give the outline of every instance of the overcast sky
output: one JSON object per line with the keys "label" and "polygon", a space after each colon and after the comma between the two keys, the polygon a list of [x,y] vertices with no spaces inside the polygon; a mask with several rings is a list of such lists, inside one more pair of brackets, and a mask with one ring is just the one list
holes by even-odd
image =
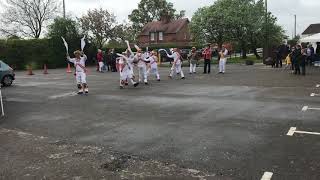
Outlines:
{"label": "overcast sky", "polygon": [[[320,0],[268,0],[269,9],[274,15],[278,17],[278,24],[284,27],[290,37],[292,36],[294,27],[294,14],[298,15],[297,16],[297,32],[300,34],[309,24],[316,23],[320,23]],[[97,8],[101,7],[109,10],[114,13],[117,17],[119,22],[126,20],[131,11],[136,8],[140,0],[65,0],[66,2],[67,13],[79,17],[83,14],[89,9]],[[193,13],[200,7],[212,4],[216,0],[167,0],[172,2],[177,10],[186,10],[187,17],[191,18]],[[56,0],[59,1],[63,0]]]}

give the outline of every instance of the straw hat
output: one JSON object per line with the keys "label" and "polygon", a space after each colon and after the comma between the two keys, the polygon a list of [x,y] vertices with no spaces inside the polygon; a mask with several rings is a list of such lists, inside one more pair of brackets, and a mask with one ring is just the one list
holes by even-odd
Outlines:
{"label": "straw hat", "polygon": [[81,55],[81,51],[80,50],[76,50],[75,52],[74,50],[74,55]]}

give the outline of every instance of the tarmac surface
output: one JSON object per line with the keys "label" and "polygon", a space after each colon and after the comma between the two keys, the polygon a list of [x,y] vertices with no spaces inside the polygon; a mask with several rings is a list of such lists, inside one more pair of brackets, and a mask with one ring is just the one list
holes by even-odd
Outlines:
{"label": "tarmac surface", "polygon": [[[17,72],[17,79],[12,87],[2,89],[4,100],[6,116],[0,120],[0,127],[7,130],[22,131],[37,136],[61,140],[83,146],[97,146],[111,152],[130,155],[151,161],[152,160],[166,164],[174,164],[183,169],[195,169],[208,174],[214,174],[215,179],[250,180],[260,180],[265,172],[273,172],[272,180],[320,180],[320,136],[311,134],[301,134],[296,133],[292,136],[287,136],[289,129],[293,126],[302,131],[320,132],[320,110],[312,109],[302,112],[304,106],[311,108],[320,108],[320,96],[310,97],[311,93],[320,93],[320,88],[315,88],[320,82],[320,68],[307,68],[307,76],[298,76],[291,74],[289,70],[275,69],[258,64],[253,66],[235,65],[227,65],[227,73],[223,75],[217,73],[216,66],[211,75],[202,74],[202,69],[198,69],[198,75],[187,75],[185,80],[175,79],[169,80],[167,76],[169,68],[161,68],[161,83],[151,79],[149,85],[140,84],[137,88],[131,86],[119,90],[118,73],[99,73],[90,68],[87,80],[90,92],[88,96],[75,94],[76,88],[73,74],[67,74],[64,69],[50,70],[48,75],[43,75],[41,71],[35,71],[35,76],[27,76],[25,72]],[[162,179],[176,179],[182,176],[177,173],[173,176],[162,175]],[[10,154],[0,156],[0,162],[11,158]],[[23,155],[13,163],[13,170],[15,162],[23,161]],[[0,152],[12,150],[1,147]],[[4,144],[4,137],[0,136],[0,143]],[[202,175],[201,179],[213,179]],[[189,68],[183,68],[186,74]],[[87,179],[98,179],[96,176]],[[122,179],[118,175],[114,179]]]}

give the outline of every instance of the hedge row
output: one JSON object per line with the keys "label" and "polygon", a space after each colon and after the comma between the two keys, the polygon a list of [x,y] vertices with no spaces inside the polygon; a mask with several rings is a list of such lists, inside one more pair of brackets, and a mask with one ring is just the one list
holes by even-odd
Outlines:
{"label": "hedge row", "polygon": [[[66,51],[61,39],[43,39],[21,40],[14,39],[12,40],[0,40],[0,59],[8,64],[15,69],[21,70],[24,69],[30,64],[34,69],[42,68],[45,63],[49,68],[57,68],[66,66]],[[67,40],[69,43],[69,51],[72,52],[77,49],[79,49],[80,44],[80,40]],[[86,53],[91,60],[93,57],[96,52],[96,48],[89,44],[86,49]]]}
{"label": "hedge row", "polygon": [[[27,66],[32,66],[33,69],[37,69],[41,68],[46,64],[50,68],[55,68],[66,67],[66,51],[61,39],[59,38],[54,38],[52,39],[40,39],[24,40],[14,39],[4,40],[0,40],[0,59],[8,64],[15,69],[20,70],[26,69]],[[97,52],[97,48],[89,43],[86,45],[85,52],[88,57],[88,64],[95,64],[95,56]],[[71,56],[73,51],[79,49],[80,45],[80,39],[66,39],[69,45],[69,51]],[[117,53],[125,52],[126,48],[124,46],[119,48],[114,48]],[[175,47],[173,44],[172,46],[158,47],[150,47],[149,50],[155,49]],[[188,46],[183,47],[178,47],[182,49],[192,48]],[[108,51],[111,47],[103,48],[104,51]]]}

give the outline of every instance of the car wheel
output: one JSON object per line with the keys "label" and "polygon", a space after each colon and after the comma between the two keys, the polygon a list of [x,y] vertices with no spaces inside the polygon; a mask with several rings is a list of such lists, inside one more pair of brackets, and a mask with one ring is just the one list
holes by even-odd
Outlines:
{"label": "car wheel", "polygon": [[12,77],[7,75],[7,76],[4,77],[2,81],[2,84],[5,86],[11,86],[13,82],[13,78]]}

